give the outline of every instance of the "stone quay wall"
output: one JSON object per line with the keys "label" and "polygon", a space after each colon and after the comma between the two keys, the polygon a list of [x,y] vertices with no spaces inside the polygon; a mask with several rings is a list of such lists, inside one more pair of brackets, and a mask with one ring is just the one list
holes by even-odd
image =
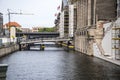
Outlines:
{"label": "stone quay wall", "polygon": [[19,45],[15,44],[13,45],[11,45],[7,47],[1,48],[0,49],[0,57],[2,57],[9,54],[14,52],[18,50],[19,50]]}

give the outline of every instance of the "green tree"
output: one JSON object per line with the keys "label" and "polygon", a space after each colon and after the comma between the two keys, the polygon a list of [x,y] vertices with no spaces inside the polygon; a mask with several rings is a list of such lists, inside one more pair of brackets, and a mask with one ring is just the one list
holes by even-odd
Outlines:
{"label": "green tree", "polygon": [[16,27],[16,32],[22,32],[22,30],[21,30],[17,28]]}
{"label": "green tree", "polygon": [[55,31],[54,27],[50,28],[43,28],[39,29],[39,32],[54,32]]}

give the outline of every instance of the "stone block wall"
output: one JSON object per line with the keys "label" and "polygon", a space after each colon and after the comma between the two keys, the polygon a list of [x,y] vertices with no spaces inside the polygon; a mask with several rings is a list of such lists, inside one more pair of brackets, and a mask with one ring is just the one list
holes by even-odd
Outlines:
{"label": "stone block wall", "polygon": [[0,51],[0,57],[7,55],[15,51],[19,50],[19,46],[17,45],[12,45],[9,47],[1,48]]}

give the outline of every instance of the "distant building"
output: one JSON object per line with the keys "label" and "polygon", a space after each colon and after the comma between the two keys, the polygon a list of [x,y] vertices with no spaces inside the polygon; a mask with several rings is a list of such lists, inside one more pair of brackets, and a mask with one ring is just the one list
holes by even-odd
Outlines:
{"label": "distant building", "polygon": [[59,28],[60,38],[63,38],[64,36],[64,13],[62,11],[60,17],[60,21]]}
{"label": "distant building", "polygon": [[[60,38],[68,38],[69,36],[70,31],[74,30],[73,29],[69,31],[69,8],[68,1],[66,0],[62,0],[61,11],[59,14],[58,12],[57,19],[55,19],[55,23],[54,21],[55,25],[56,31],[60,33]],[[72,25],[72,27],[73,27],[73,26]],[[73,33],[72,32],[72,34],[73,34]]]}
{"label": "distant building", "polygon": [[9,33],[11,29],[9,28],[14,27],[17,29],[15,30],[19,32],[20,30],[21,32],[21,25],[16,22],[9,22],[4,25],[3,26],[5,36],[10,37],[10,34]]}
{"label": "distant building", "polygon": [[3,15],[4,14],[0,13],[0,37],[3,33]]}
{"label": "distant building", "polygon": [[32,27],[32,32],[39,32],[39,29],[43,28],[41,27]]}
{"label": "distant building", "polygon": [[29,29],[31,28],[21,28],[22,32],[33,32]]}
{"label": "distant building", "polygon": [[57,20],[56,18],[54,22],[55,26],[55,31],[58,32],[59,32],[59,30],[60,18],[61,13],[58,13],[57,16]]}
{"label": "distant building", "polygon": [[63,38],[65,38],[63,37],[67,38],[69,34],[69,8],[67,0],[62,0],[62,4],[60,18],[60,22],[59,27],[60,37]]}
{"label": "distant building", "polygon": [[10,22],[6,23],[3,27],[5,29],[10,29],[10,27],[14,27],[21,30],[21,28],[22,26],[16,22]]}
{"label": "distant building", "polygon": [[76,3],[74,3],[74,4],[69,1],[68,0],[69,6],[69,36],[70,38],[74,38],[75,30],[76,32],[77,22],[77,12]]}

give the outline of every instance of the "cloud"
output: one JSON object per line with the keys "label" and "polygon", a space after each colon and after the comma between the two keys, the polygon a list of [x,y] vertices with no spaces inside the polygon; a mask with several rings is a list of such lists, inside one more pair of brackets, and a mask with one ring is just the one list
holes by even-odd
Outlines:
{"label": "cloud", "polygon": [[11,9],[11,12],[17,12],[19,13],[21,9],[22,13],[32,13],[35,15],[12,15],[11,17],[11,21],[14,20],[12,21],[20,22],[22,26],[28,27],[28,23],[30,28],[31,27],[34,25],[39,26],[43,25],[41,26],[45,25],[43,26],[54,26],[54,21],[55,17],[54,15],[57,11],[57,7],[61,4],[61,0],[0,0],[0,9],[1,11],[4,15],[4,23],[8,22],[8,16],[5,14],[7,14],[7,10],[8,8]]}

